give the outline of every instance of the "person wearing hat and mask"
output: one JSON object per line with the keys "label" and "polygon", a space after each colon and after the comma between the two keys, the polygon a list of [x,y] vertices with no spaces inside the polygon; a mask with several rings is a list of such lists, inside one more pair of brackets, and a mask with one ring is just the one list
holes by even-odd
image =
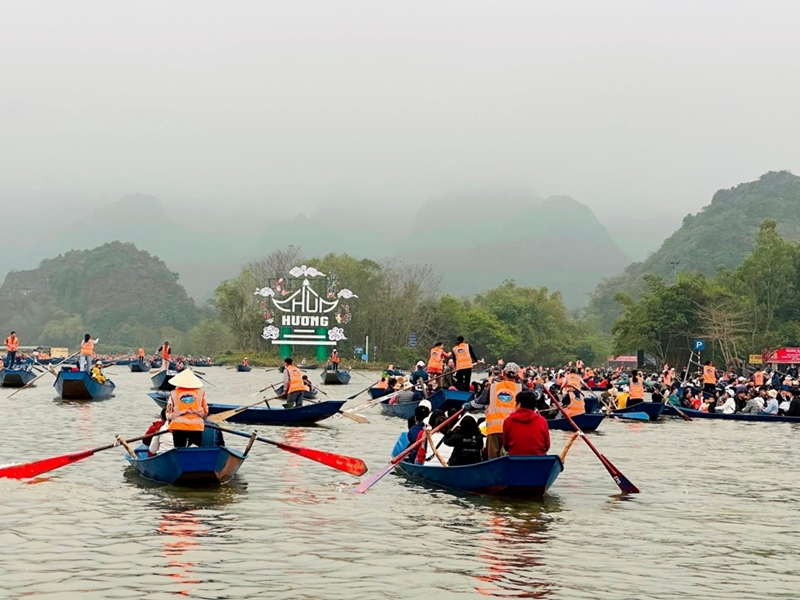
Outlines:
{"label": "person wearing hat and mask", "polygon": [[425,363],[422,361],[418,361],[416,364],[415,370],[411,373],[410,378],[411,383],[416,385],[421,379],[423,383],[427,383],[429,379],[429,376],[425,369]]}
{"label": "person wearing hat and mask", "polygon": [[500,456],[503,445],[503,422],[516,408],[516,397],[523,389],[517,379],[519,372],[519,367],[515,362],[510,362],[505,365],[502,374],[502,378],[498,381],[494,381],[494,377],[490,378],[489,382],[480,397],[465,404],[465,408],[472,409],[480,409],[485,407],[486,413],[486,440],[487,458],[492,459]]}
{"label": "person wearing hat and mask", "polygon": [[732,414],[736,411],[735,394],[735,390],[729,387],[725,389],[724,397],[721,400],[722,403],[717,405],[716,412],[719,412],[723,414]]}
{"label": "person wearing hat and mask", "polygon": [[778,414],[779,406],[777,398],[778,394],[776,390],[770,389],[767,393],[768,399],[764,408],[758,414],[765,416],[775,416]]}
{"label": "person wearing hat and mask", "polygon": [[401,376],[398,380],[399,391],[395,397],[390,400],[390,404],[402,404],[414,402],[416,401],[415,395],[413,390],[414,386],[409,381],[405,381]]}
{"label": "person wearing hat and mask", "polygon": [[104,364],[99,360],[97,360],[91,370],[91,375],[94,380],[103,385],[107,380],[102,370]]}
{"label": "person wearing hat and mask", "polygon": [[191,445],[202,446],[202,435],[205,428],[204,420],[208,415],[208,406],[206,402],[202,381],[188,368],[168,380],[176,389],[171,391],[166,408],[166,413],[169,431],[172,432],[173,443],[176,448],[183,448]]}

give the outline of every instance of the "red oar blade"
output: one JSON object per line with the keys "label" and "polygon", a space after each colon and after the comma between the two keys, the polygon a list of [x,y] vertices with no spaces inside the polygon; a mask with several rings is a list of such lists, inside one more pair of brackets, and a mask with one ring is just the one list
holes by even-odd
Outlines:
{"label": "red oar blade", "polygon": [[35,462],[5,467],[0,469],[0,478],[4,478],[21,479],[34,477],[57,468],[76,462],[93,455],[95,450],[87,450],[85,451],[44,459]]}
{"label": "red oar blade", "polygon": [[304,447],[297,447],[273,441],[269,442],[284,450],[296,454],[357,477],[362,475],[368,471],[367,467],[363,460],[357,458]]}
{"label": "red oar blade", "polygon": [[601,461],[620,489],[624,493],[632,494],[635,493],[640,493],[640,490],[621,473],[604,455],[600,454]]}

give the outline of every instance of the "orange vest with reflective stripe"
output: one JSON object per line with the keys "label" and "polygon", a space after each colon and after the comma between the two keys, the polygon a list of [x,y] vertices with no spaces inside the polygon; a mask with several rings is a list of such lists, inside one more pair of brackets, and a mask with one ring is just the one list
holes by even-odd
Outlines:
{"label": "orange vest with reflective stripe", "polygon": [[306,391],[307,388],[302,378],[303,374],[299,368],[293,365],[287,365],[285,369],[289,376],[288,394],[300,391]]}
{"label": "orange vest with reflective stripe", "polygon": [[168,429],[171,431],[175,430],[186,431],[204,431],[204,419],[208,414],[208,409],[203,390],[197,389],[176,388],[170,394],[167,410],[167,415],[169,422]]}
{"label": "orange vest with reflective stripe", "polygon": [[171,356],[171,348],[167,345],[163,345],[162,348],[161,355],[162,359],[169,361]]}
{"label": "orange vest with reflective stripe", "polygon": [[486,410],[486,435],[495,434],[502,434],[504,421],[516,408],[516,396],[522,389],[521,384],[510,381],[500,381],[491,385],[490,392],[490,402]]}
{"label": "orange vest with reflective stripe", "polygon": [[9,336],[5,341],[7,351],[12,352],[17,351],[19,344],[19,339],[15,336]]}
{"label": "orange vest with reflective stripe", "polygon": [[94,356],[94,341],[90,339],[89,341],[83,342],[81,343],[81,347],[80,354],[83,355]]}
{"label": "orange vest with reflective stripe", "polygon": [[467,343],[462,343],[455,346],[453,349],[455,356],[455,360],[456,370],[471,369],[473,365],[469,350],[469,347]]}
{"label": "orange vest with reflective stripe", "polygon": [[427,369],[430,374],[432,372],[437,373],[442,373],[443,369],[444,350],[440,347],[434,347],[430,352],[429,360],[427,364]]}
{"label": "orange vest with reflective stripe", "polygon": [[573,387],[579,391],[582,387],[582,380],[581,376],[576,373],[569,373],[566,377],[566,385]]}
{"label": "orange vest with reflective stripe", "polygon": [[570,402],[568,406],[564,407],[566,412],[570,416],[574,416],[585,413],[585,408],[584,401],[582,396],[577,396],[573,394],[569,394]]}
{"label": "orange vest with reflective stripe", "polygon": [[716,376],[716,368],[710,365],[703,366],[703,384],[716,384],[717,381]]}
{"label": "orange vest with reflective stripe", "polygon": [[762,386],[764,382],[764,374],[762,371],[758,371],[753,374],[754,384],[757,386]]}
{"label": "orange vest with reflective stripe", "polygon": [[644,398],[644,384],[642,380],[634,383],[632,378],[629,383],[629,398],[643,400]]}

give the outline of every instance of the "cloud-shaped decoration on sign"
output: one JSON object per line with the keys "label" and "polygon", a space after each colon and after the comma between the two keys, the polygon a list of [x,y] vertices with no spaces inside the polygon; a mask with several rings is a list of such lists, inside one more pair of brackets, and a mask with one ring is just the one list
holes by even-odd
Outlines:
{"label": "cloud-shaped decoration on sign", "polygon": [[328,337],[330,341],[338,341],[347,339],[342,328],[334,327],[328,331]]}
{"label": "cloud-shaped decoration on sign", "polygon": [[345,289],[340,290],[337,295],[340,298],[348,299],[353,298],[357,298],[359,297],[350,290],[345,288]]}
{"label": "cloud-shaped decoration on sign", "polygon": [[280,334],[280,330],[276,327],[272,325],[264,327],[262,334],[262,338],[266,340],[275,340],[279,338]]}
{"label": "cloud-shaped decoration on sign", "polygon": [[292,268],[288,273],[294,277],[307,276],[311,277],[320,276],[326,276],[325,274],[313,267],[308,267],[305,265],[300,266]]}
{"label": "cloud-shaped decoration on sign", "polygon": [[264,287],[259,289],[255,289],[254,295],[259,295],[263,297],[273,297],[275,296],[275,292],[269,287]]}

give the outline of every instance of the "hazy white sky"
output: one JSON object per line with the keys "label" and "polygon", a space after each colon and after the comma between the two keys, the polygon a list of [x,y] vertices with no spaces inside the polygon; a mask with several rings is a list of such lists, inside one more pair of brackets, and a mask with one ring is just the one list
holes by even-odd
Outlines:
{"label": "hazy white sky", "polygon": [[58,1],[5,2],[0,21],[0,198],[48,202],[72,198],[113,199],[134,192],[149,193],[174,203],[265,202],[264,210],[285,201],[322,202],[329,198],[402,203],[414,208],[429,197],[472,186],[530,187],[542,194],[568,194],[589,205],[604,218],[630,213],[648,217],[665,212],[679,217],[706,204],[716,189],[756,178],[766,170],[789,169],[800,174],[799,2],[698,0],[474,1],[463,0],[220,2],[187,1],[125,2]]}

